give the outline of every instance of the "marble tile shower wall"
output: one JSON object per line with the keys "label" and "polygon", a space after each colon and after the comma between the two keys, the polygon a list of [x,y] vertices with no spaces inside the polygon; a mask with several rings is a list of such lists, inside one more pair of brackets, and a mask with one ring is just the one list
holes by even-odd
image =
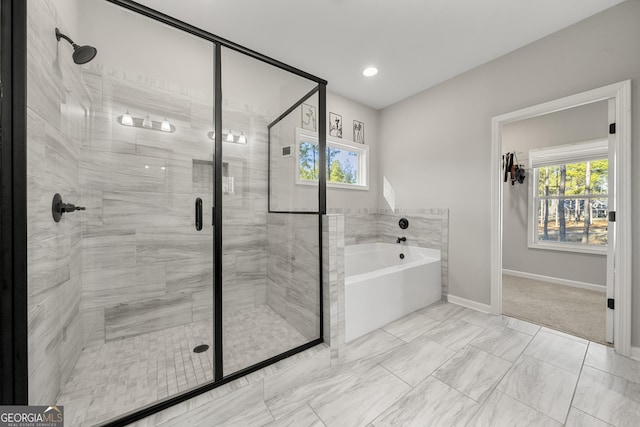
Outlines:
{"label": "marble tile shower wall", "polygon": [[[97,64],[83,74],[94,100],[89,131],[83,140],[80,176],[83,203],[86,207],[82,224],[83,279],[82,310],[86,345],[93,345],[207,319],[213,318],[213,234],[211,211],[213,204],[213,143],[207,136],[213,125],[212,97],[131,73],[107,70]],[[223,297],[226,313],[266,303],[266,120],[246,106],[225,100],[223,116],[225,126],[244,130],[251,143],[244,146],[227,147],[223,159],[228,174],[235,174],[233,189],[224,195],[223,242]],[[148,112],[152,118],[167,117],[176,128],[175,134],[119,125],[116,119],[127,110],[138,116]],[[196,196],[203,199],[204,225],[202,231],[195,231],[194,204]]]}
{"label": "marble tile shower wall", "polygon": [[70,46],[58,46],[54,34],[54,28],[59,27],[64,31],[65,27],[52,1],[29,2],[27,10],[27,134],[28,296],[29,404],[53,404],[68,377],[82,349],[82,328],[80,310],[81,282],[81,227],[79,214],[67,214],[58,224],[51,218],[51,202],[54,193],[60,193],[66,202],[76,203],[80,198],[79,176],[81,139],[90,102],[89,94],[81,78],[79,67],[72,62],[71,52],[62,49]]}
{"label": "marble tile shower wall", "polygon": [[[181,91],[139,78],[135,81],[128,74],[108,71],[94,65],[83,76],[92,93],[94,102],[88,132],[83,140],[80,179],[83,205],[87,207],[82,220],[83,271],[82,309],[86,346],[189,323],[211,311],[205,297],[212,284],[212,230],[207,226],[199,233],[194,228],[193,205],[195,197],[207,198],[208,182],[194,184],[194,177],[203,178],[199,162],[194,168],[194,161],[211,162],[212,145],[197,132],[207,113],[206,99],[194,103],[188,91]],[[168,117],[178,130],[171,134],[120,125],[116,119],[129,109],[136,117],[147,111],[151,117]]]}
{"label": "marble tile shower wall", "polygon": [[320,323],[318,282],[320,278],[319,269],[318,215],[313,215],[268,213],[267,218],[267,289],[266,296],[268,305],[301,333],[309,341],[319,338]]}
{"label": "marble tile shower wall", "polygon": [[236,130],[243,130],[249,141],[248,145],[224,144],[223,172],[223,304],[226,312],[234,312],[251,308],[266,304],[267,292],[267,214],[268,171],[267,126],[270,121],[267,113],[254,111],[252,106],[225,101],[223,105],[223,126]]}
{"label": "marble tile shower wall", "polygon": [[[395,243],[397,238],[403,236],[407,238],[406,244],[421,247],[441,250],[442,284],[442,295],[446,296],[448,292],[448,255],[449,213],[448,209],[398,209],[394,210],[384,209],[330,209],[330,213],[337,213],[345,215],[345,245],[379,242]],[[398,224],[402,217],[409,219],[409,227],[403,231]]]}

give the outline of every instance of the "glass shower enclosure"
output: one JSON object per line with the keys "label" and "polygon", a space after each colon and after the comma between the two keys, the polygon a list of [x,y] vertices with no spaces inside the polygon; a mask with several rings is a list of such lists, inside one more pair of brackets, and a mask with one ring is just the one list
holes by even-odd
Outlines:
{"label": "glass shower enclosure", "polygon": [[[326,82],[129,1],[82,0],[72,14],[53,0],[27,2],[27,161],[28,375],[29,405],[64,405],[67,425],[117,424],[160,409],[197,390],[204,391],[322,342],[322,216],[325,210],[324,176],[301,192],[295,183],[295,157],[285,154],[295,143],[296,130],[302,127],[317,132],[324,148],[324,104]],[[97,48],[97,57],[82,66],[73,62],[71,45],[55,39],[55,29]],[[307,112],[315,110],[312,130]]]}

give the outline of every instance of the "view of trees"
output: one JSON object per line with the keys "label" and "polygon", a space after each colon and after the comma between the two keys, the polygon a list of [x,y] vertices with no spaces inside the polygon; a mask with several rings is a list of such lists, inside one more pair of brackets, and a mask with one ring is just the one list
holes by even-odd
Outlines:
{"label": "view of trees", "polygon": [[537,197],[540,203],[538,206],[539,214],[538,234],[540,239],[564,242],[576,242],[596,244],[606,244],[608,173],[608,159],[550,166],[538,168]]}
{"label": "view of trees", "polygon": [[318,180],[318,167],[319,157],[318,146],[307,142],[303,142],[300,144],[299,165],[299,177],[303,180]]}
{"label": "view of trees", "polygon": [[[331,147],[327,147],[326,161],[327,163],[327,178],[328,182],[356,184],[358,178],[356,169],[351,161],[352,157],[357,159],[357,153],[350,151]],[[299,177],[303,180],[318,180],[319,153],[318,145],[306,142],[300,143],[299,170]]]}

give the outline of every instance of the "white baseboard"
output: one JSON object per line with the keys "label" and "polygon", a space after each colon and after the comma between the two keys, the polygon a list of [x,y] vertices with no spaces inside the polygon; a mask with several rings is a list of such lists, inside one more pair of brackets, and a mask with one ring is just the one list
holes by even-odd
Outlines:
{"label": "white baseboard", "polygon": [[605,286],[570,280],[535,274],[531,273],[517,271],[505,269],[503,269],[501,273],[508,275],[529,279],[543,281],[561,285],[584,289],[605,293],[606,293],[606,288]]}
{"label": "white baseboard", "polygon": [[631,348],[631,352],[630,357],[635,360],[640,361],[640,347],[636,347],[632,346]]}
{"label": "white baseboard", "polygon": [[489,305],[470,300],[448,294],[447,297],[448,302],[462,306],[468,308],[487,314],[491,314],[491,306]]}

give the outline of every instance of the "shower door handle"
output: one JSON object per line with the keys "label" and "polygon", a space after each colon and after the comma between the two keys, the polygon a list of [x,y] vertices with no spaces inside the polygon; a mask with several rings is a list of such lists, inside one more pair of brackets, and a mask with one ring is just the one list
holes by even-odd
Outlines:
{"label": "shower door handle", "polygon": [[195,226],[197,231],[198,231],[202,230],[203,224],[202,198],[196,198],[195,205]]}

